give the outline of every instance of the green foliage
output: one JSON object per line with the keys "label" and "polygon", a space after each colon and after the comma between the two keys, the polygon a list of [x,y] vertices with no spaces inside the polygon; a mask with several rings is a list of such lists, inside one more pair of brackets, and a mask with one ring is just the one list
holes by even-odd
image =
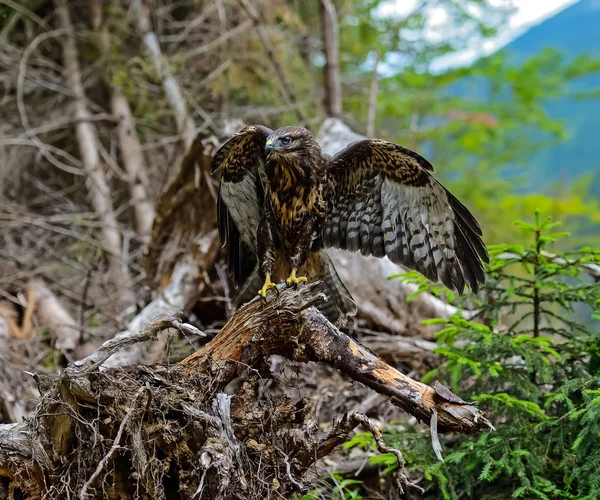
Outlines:
{"label": "green foliage", "polygon": [[[466,400],[475,400],[491,419],[498,430],[474,438],[454,436],[446,440],[445,462],[437,461],[431,449],[429,433],[410,428],[405,431],[389,430],[385,436],[386,442],[403,450],[410,469],[422,471],[428,483],[427,498],[480,498],[484,499],[535,498],[592,499],[600,496],[600,338],[593,331],[600,316],[600,284],[590,277],[586,265],[600,262],[600,250],[588,248],[555,256],[547,248],[568,235],[556,231],[557,224],[537,213],[534,224],[518,222],[517,226],[530,237],[531,243],[526,245],[499,245],[491,248],[492,260],[488,269],[488,281],[481,296],[486,298],[476,303],[476,316],[470,321],[459,315],[427,322],[444,327],[437,332],[438,352],[444,359],[443,364],[424,377],[424,381],[439,379]],[[420,282],[419,289],[427,288]]]}
{"label": "green foliage", "polygon": [[304,495],[297,498],[297,500],[318,500],[326,498],[329,498],[333,500],[361,500],[364,498],[360,493],[359,487],[362,483],[362,481],[354,479],[345,479],[337,472],[333,472],[330,477],[331,480],[334,486],[332,487],[330,492],[325,496],[323,494],[319,489],[315,489]]}

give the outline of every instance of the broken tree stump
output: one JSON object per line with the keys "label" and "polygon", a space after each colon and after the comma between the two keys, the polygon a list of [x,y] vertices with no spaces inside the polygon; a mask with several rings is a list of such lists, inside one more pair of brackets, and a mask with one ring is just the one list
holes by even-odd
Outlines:
{"label": "broken tree stump", "polygon": [[[349,377],[390,398],[391,402],[439,431],[473,434],[491,427],[482,413],[440,385],[433,389],[402,374],[332,325],[313,306],[325,298],[318,292],[318,282],[293,289],[282,286],[266,300],[254,300],[237,311],[221,331],[204,348],[175,365],[133,366],[99,370],[104,361],[125,345],[152,340],[164,329],[184,330],[187,334],[203,334],[177,317],[164,318],[145,326],[141,332],[124,334],[106,342],[91,356],[68,367],[60,377],[38,381],[42,395],[33,417],[21,423],[0,426],[0,487],[7,489],[10,498],[68,498],[91,499],[150,498],[154,499],[195,498],[288,498],[295,491],[303,491],[303,476],[314,462],[332,452],[358,424],[374,434],[380,451],[395,453],[401,465],[398,472],[399,486],[411,486],[403,472],[401,452],[386,447],[376,429],[363,414],[350,413],[343,415],[328,434],[319,432],[304,400],[295,401],[287,396],[258,395],[261,379],[269,376],[265,361],[273,353],[301,363],[311,361],[328,364]],[[241,375],[245,375],[234,394],[225,394],[228,384]]]}

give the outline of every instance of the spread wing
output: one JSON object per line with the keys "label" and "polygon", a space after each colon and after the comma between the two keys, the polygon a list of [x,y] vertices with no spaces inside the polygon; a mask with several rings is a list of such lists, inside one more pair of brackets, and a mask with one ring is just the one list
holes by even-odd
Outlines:
{"label": "spread wing", "polygon": [[256,232],[258,227],[264,195],[263,183],[264,175],[264,150],[266,139],[272,130],[262,126],[247,126],[225,143],[214,155],[211,166],[211,174],[220,169],[222,173],[219,189],[217,209],[219,232],[222,244],[227,245],[228,267],[233,276],[236,285],[242,284],[251,273],[256,263]]}
{"label": "spread wing", "polygon": [[380,257],[386,255],[394,262],[419,272],[432,281],[441,281],[449,288],[462,293],[466,282],[475,293],[484,281],[484,273],[481,260],[489,261],[479,224],[465,206],[440,184],[431,174],[433,168],[429,162],[416,153],[392,143],[376,139],[354,142],[330,159],[327,168],[330,190],[328,212],[324,223],[322,237],[324,246],[340,248]]}

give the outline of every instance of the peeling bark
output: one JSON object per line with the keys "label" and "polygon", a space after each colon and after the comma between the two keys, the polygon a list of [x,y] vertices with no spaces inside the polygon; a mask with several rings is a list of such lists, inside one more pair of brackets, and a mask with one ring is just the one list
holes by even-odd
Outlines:
{"label": "peeling bark", "polygon": [[411,379],[386,363],[359,343],[346,335],[329,322],[312,306],[324,297],[314,295],[319,283],[312,283],[294,293],[279,285],[279,294],[266,304],[261,300],[257,299],[239,309],[219,334],[203,349],[180,362],[180,366],[192,372],[202,371],[209,365],[219,365],[224,369],[219,375],[229,381],[236,372],[238,364],[254,365],[261,359],[276,354],[301,362],[312,361],[321,362],[335,368],[379,393],[389,396],[392,403],[425,423],[429,423],[434,409],[438,415],[438,429],[443,432],[475,433],[489,428],[489,423],[480,411],[468,404],[452,402],[443,392]]}

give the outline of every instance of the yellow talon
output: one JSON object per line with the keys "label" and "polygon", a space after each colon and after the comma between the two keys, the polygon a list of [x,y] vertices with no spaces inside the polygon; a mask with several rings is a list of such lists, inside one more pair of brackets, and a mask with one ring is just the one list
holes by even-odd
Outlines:
{"label": "yellow talon", "polygon": [[267,273],[265,278],[265,282],[262,288],[258,291],[258,295],[263,296],[261,297],[266,297],[267,293],[270,289],[275,289],[276,285],[271,281],[271,275]]}
{"label": "yellow talon", "polygon": [[295,285],[299,283],[300,282],[306,283],[307,281],[307,277],[296,277],[297,269],[293,268],[289,277],[287,278],[286,283],[289,285]]}

